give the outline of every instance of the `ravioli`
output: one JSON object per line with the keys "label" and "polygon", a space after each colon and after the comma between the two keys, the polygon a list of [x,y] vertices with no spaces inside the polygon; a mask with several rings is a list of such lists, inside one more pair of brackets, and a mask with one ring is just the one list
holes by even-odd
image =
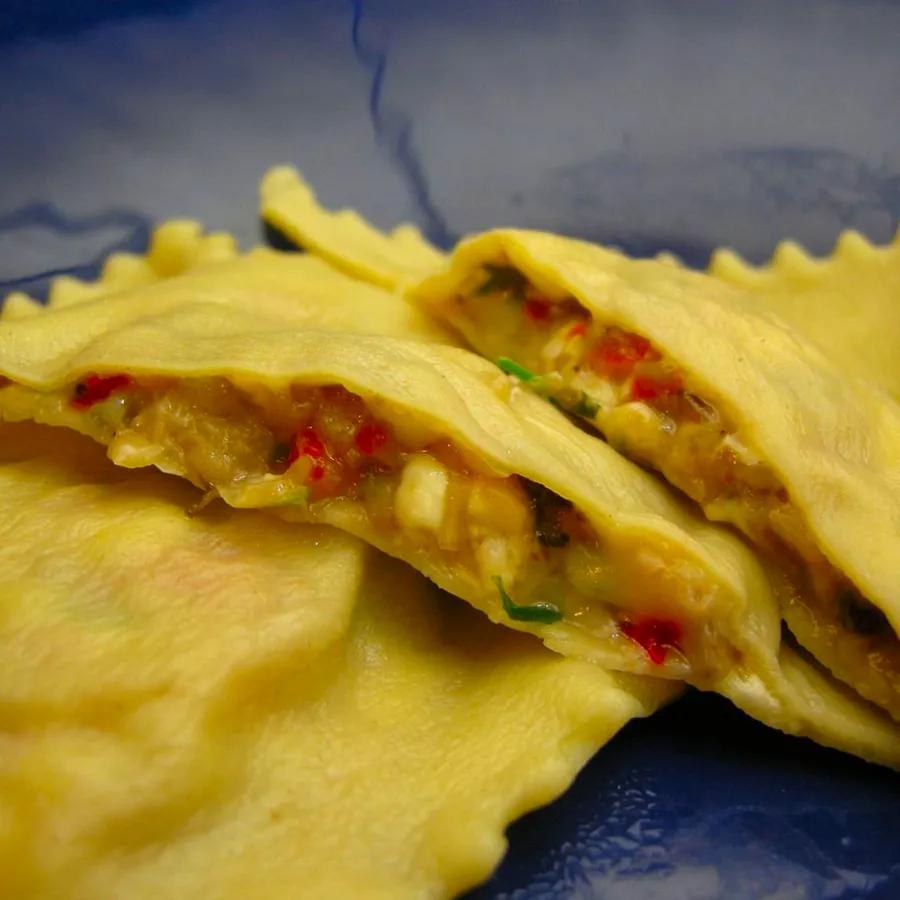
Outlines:
{"label": "ravioli", "polygon": [[[57,308],[148,284],[189,271],[210,263],[221,262],[236,258],[239,252],[234,236],[224,232],[206,233],[200,223],[193,220],[167,220],[154,229],[147,252],[143,254],[113,253],[105,261],[99,278],[94,281],[85,281],[65,274],[53,280],[48,299],[49,308]],[[13,292],[5,298],[1,314],[8,319],[26,317],[40,311],[44,306],[23,292]]]}
{"label": "ravioli", "polygon": [[658,261],[638,261],[594,245],[536,232],[507,230],[488,233],[459,245],[448,268],[411,291],[414,299],[460,331],[471,345],[529,386],[598,429],[621,452],[662,472],[668,480],[701,504],[709,519],[735,524],[786,571],[789,583],[782,592],[782,614],[799,640],[835,674],[896,718],[900,716],[900,573],[900,410],[885,394],[850,376],[752,296],[711,277]]}
{"label": "ravioli", "polygon": [[200,223],[189,220],[169,220],[155,229],[146,254],[115,253],[106,260],[100,277],[92,283],[63,275],[53,281],[46,306],[18,291],[7,296],[0,308],[0,316],[7,321],[30,317],[44,309],[56,310],[124,292],[137,291],[147,310],[159,310],[197,300],[226,304],[297,324],[308,324],[370,334],[403,334],[420,341],[455,344],[456,336],[394,292],[389,292],[339,272],[321,258],[258,247],[240,254],[234,237],[224,232],[205,233]]}
{"label": "ravioli", "polygon": [[320,206],[312,189],[294,168],[283,166],[271,169],[262,180],[260,187],[260,213],[264,220],[297,245],[325,259],[331,264],[353,276],[391,290],[397,290],[438,268],[444,261],[444,255],[429,243],[414,226],[407,224],[400,225],[387,234],[376,229],[353,210],[329,211]]}
{"label": "ravioli", "polygon": [[662,681],[620,676],[550,653],[529,638],[492,625],[463,605],[441,595],[411,570],[334,529],[286,524],[269,515],[220,509],[199,519],[183,515],[197,495],[188,485],[151,471],[133,473],[111,466],[98,446],[74,434],[27,425],[0,425],[0,682],[0,870],[9,896],[241,897],[257,893],[263,878],[272,896],[446,897],[486,878],[504,851],[503,829],[511,819],[561,793],[590,755],[631,718],[648,714],[678,690]]}
{"label": "ravioli", "polygon": [[124,467],[154,466],[189,480],[235,507],[270,508],[288,520],[335,525],[406,561],[498,622],[539,635],[552,649],[618,670],[682,680],[722,692],[747,711],[774,726],[895,766],[900,760],[899,728],[865,706],[824,717],[819,700],[798,691],[785,672],[778,609],[766,575],[742,542],[698,517],[659,482],[576,428],[563,416],[478,357],[453,347],[391,338],[289,328],[281,317],[270,321],[241,303],[206,303],[190,295],[185,275],[168,301],[159,290],[148,305],[147,288],[0,326],[0,372],[10,380],[0,391],[0,416],[69,426],[105,444],[112,459]]}
{"label": "ravioli", "polygon": [[900,292],[900,230],[890,245],[874,246],[856,231],[846,231],[839,240],[831,257],[815,259],[794,242],[782,242],[768,266],[752,267],[731,250],[719,250],[713,255],[709,268],[710,274],[743,290],[816,342],[844,372],[867,379],[900,400]]}

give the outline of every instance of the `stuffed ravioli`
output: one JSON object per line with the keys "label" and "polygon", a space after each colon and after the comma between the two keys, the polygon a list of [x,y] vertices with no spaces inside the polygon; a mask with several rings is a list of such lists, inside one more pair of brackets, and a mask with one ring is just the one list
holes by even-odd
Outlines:
{"label": "stuffed ravioli", "polygon": [[446,270],[413,289],[414,299],[462,332],[471,345],[535,391],[601,431],[618,451],[663,473],[669,481],[701,504],[708,518],[736,525],[775,560],[789,581],[782,591],[784,617],[801,643],[832,671],[866,697],[900,718],[900,455],[900,410],[888,397],[834,365],[817,346],[789,328],[754,297],[713,278],[658,261],[638,261],[594,245],[541,233],[508,230],[489,233],[460,244]]}
{"label": "stuffed ravioli", "polygon": [[258,895],[260,879],[268,879],[267,896],[448,897],[484,879],[504,852],[503,828],[511,819],[563,792],[585,760],[631,718],[648,714],[678,690],[666,682],[610,674],[588,664],[565,659],[441,595],[413,571],[334,529],[286,524],[271,516],[222,510],[201,520],[183,515],[197,493],[188,485],[151,471],[133,473],[112,466],[97,445],[75,434],[28,425],[0,424],[0,757],[0,861],[5,895],[18,897],[242,897]]}
{"label": "stuffed ravioli", "polygon": [[477,356],[453,347],[391,338],[290,328],[240,304],[190,301],[148,304],[145,291],[117,295],[0,326],[0,417],[69,426],[107,445],[110,458],[124,467],[154,466],[186,478],[205,491],[204,503],[218,497],[235,507],[272,508],[288,520],[335,525],[406,561],[498,622],[537,634],[552,648],[621,671],[679,679],[720,691],[750,713],[778,727],[893,765],[900,761],[898,727],[829,685],[828,709],[790,674],[810,665],[782,642],[779,613],[767,576],[741,541],[697,516],[657,480],[576,428],[564,416]]}

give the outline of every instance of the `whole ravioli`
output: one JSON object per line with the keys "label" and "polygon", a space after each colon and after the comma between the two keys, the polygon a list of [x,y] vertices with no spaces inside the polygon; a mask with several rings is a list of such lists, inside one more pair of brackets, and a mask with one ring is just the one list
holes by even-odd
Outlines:
{"label": "whole ravioli", "polygon": [[635,260],[595,245],[538,232],[500,230],[461,243],[445,270],[413,289],[410,296],[461,332],[473,347],[602,432],[619,451],[659,471],[701,505],[709,518],[737,525],[784,570],[788,581],[782,593],[784,617],[802,644],[864,696],[900,718],[900,573],[900,407],[887,395],[834,363],[820,348],[759,302],[759,298],[716,279],[656,260]]}
{"label": "whole ravioli", "polygon": [[265,514],[217,509],[200,518],[183,514],[197,498],[191,486],[150,471],[132,472],[112,466],[97,445],[79,436],[29,425],[0,425],[0,694],[0,872],[10,897],[247,897],[266,883],[266,896],[446,897],[485,879],[505,849],[504,828],[511,819],[561,794],[588,757],[632,717],[646,715],[676,692],[663,682],[616,675],[550,653],[529,638],[491,625],[468,608],[441,595],[409,568],[374,553],[349,535],[322,527],[290,525]]}
{"label": "whole ravioli", "polygon": [[[661,484],[571,425],[564,417],[479,358],[453,347],[394,339],[289,328],[242,300],[208,302],[211,267],[168,281],[174,292],[144,288],[0,326],[0,371],[12,381],[0,390],[1,415],[71,426],[109,445],[113,460],[130,467],[152,465],[189,478],[237,507],[274,507],[284,517],[337,525],[414,564],[443,587],[476,605],[497,621],[539,634],[552,648],[622,670],[680,678],[719,691],[765,722],[891,765],[898,765],[897,727],[817,674],[820,695],[799,686],[790,672],[814,668],[781,640],[779,614],[769,582],[750,552],[726,531],[703,522]],[[517,580],[506,571],[505,547],[518,546],[519,532],[547,547],[562,548],[574,534],[573,549],[599,553],[597,563],[575,556],[580,572],[601,594],[582,608],[574,606],[576,576],[557,574],[557,594],[540,577]],[[434,485],[450,479],[467,497],[467,514],[478,527],[476,560],[444,551],[453,535],[427,536]],[[357,458],[370,457],[371,493],[340,492],[345,463],[315,429],[349,439]],[[564,515],[571,533],[553,531],[556,513]],[[383,455],[408,445],[413,448],[402,458]]]}

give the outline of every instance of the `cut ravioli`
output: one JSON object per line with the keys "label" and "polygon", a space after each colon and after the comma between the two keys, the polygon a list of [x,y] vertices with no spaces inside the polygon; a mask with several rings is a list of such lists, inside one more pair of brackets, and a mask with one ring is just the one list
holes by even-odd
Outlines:
{"label": "cut ravioli", "polygon": [[150,471],[132,473],[112,466],[95,444],[78,436],[35,426],[0,424],[0,685],[0,869],[10,897],[246,897],[268,878],[267,896],[447,897],[485,879],[505,849],[503,830],[510,819],[561,794],[590,755],[632,717],[647,715],[678,691],[665,682],[612,674],[550,653],[529,638],[497,627],[433,589],[420,576],[335,529],[285,524],[272,516],[221,509],[201,520],[183,515],[197,494],[187,485]]}
{"label": "cut ravioli", "polygon": [[713,255],[709,268],[710,274],[741,289],[816,342],[845,372],[862,377],[878,385],[900,401],[900,261],[900,230],[890,245],[874,246],[857,232],[847,231],[842,234],[831,257],[815,259],[794,242],[786,241],[779,246],[770,263],[762,267],[752,267],[731,250],[719,250]]}
{"label": "cut ravioli", "polygon": [[900,750],[897,726],[860,704],[859,715],[879,736],[862,751],[853,730],[823,720],[819,709],[795,696],[780,664],[780,617],[770,583],[752,554],[736,537],[706,522],[657,480],[575,427],[566,418],[481,359],[458,348],[373,336],[293,329],[225,302],[156,303],[148,314],[145,294],[134,292],[0,327],[0,371],[9,381],[0,391],[0,416],[69,426],[107,445],[110,458],[124,467],[154,466],[183,477],[235,507],[269,508],[288,520],[335,525],[406,561],[498,622],[539,635],[551,648],[621,671],[679,679],[722,692],[773,726],[897,766]]}
{"label": "cut ravioli", "polygon": [[399,289],[440,267],[445,260],[444,255],[424,238],[416,227],[408,224],[400,225],[389,233],[380,232],[353,210],[329,211],[320,206],[312,189],[294,168],[284,166],[271,169],[263,178],[260,187],[260,213],[264,220],[300,247],[306,249],[353,276],[391,290]]}
{"label": "cut ravioli", "polygon": [[447,269],[413,290],[412,297],[461,332],[471,345],[528,386],[597,428],[621,452],[662,472],[667,479],[701,504],[709,519],[735,524],[787,572],[790,583],[781,591],[784,617],[801,642],[834,673],[896,717],[900,717],[900,572],[900,410],[887,396],[846,375],[819,350],[758,304],[758,299],[710,277],[658,261],[638,261],[594,245],[541,233],[509,230],[489,233],[461,244]]}

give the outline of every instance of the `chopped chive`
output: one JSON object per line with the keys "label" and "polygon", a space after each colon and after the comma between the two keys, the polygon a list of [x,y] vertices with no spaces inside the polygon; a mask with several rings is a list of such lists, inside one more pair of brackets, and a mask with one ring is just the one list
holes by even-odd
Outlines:
{"label": "chopped chive", "polygon": [[501,576],[494,576],[493,580],[499,592],[504,610],[509,619],[517,621],[523,621],[536,622],[544,624],[552,624],[562,619],[562,612],[556,605],[546,602],[541,602],[525,606],[516,604],[506,592]]}
{"label": "chopped chive", "polygon": [[527,280],[524,275],[515,268],[510,266],[491,264],[485,264],[483,268],[487,274],[487,278],[475,292],[479,297],[486,294],[503,292],[512,294],[518,299],[524,299],[524,292],[527,285]]}
{"label": "chopped chive", "polygon": [[525,382],[531,382],[536,381],[539,377],[538,375],[515,361],[506,357],[499,357],[495,363],[503,372],[514,376]]}

